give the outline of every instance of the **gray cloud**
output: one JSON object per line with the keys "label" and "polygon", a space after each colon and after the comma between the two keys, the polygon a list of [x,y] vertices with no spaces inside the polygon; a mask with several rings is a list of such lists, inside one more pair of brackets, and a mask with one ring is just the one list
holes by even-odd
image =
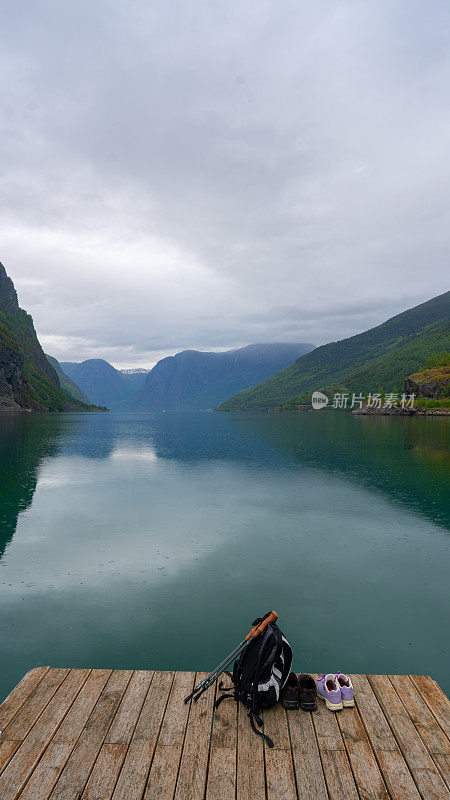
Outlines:
{"label": "gray cloud", "polygon": [[102,355],[118,365],[150,364],[161,356],[185,348],[214,349],[261,341],[312,341],[318,344],[358,332],[447,289],[449,237],[449,5],[445,2],[399,4],[394,0],[243,3],[100,0],[96,3],[32,0],[24,5],[2,3],[3,45],[0,59],[1,123],[0,225],[1,257],[17,286],[21,302],[32,314],[43,345],[62,360]]}

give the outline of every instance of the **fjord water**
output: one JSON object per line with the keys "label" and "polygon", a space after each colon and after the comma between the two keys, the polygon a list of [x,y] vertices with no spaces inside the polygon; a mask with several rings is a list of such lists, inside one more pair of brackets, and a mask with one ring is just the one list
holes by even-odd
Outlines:
{"label": "fjord water", "polygon": [[205,413],[4,415],[0,416],[0,694],[3,698],[26,671],[36,665],[209,670],[240,640],[255,616],[277,608],[281,627],[293,645],[296,671],[428,673],[448,690],[449,554],[448,418],[362,418],[338,412],[313,412],[304,414],[234,415]]}

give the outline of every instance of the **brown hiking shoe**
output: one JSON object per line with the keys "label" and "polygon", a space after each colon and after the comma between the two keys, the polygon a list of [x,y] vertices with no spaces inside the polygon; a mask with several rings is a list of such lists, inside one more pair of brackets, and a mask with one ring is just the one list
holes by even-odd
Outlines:
{"label": "brown hiking shoe", "polygon": [[315,681],[311,675],[305,674],[301,674],[298,679],[298,690],[300,705],[301,708],[306,711],[311,711],[316,710],[317,706],[316,700],[317,696],[317,689]]}
{"label": "brown hiking shoe", "polygon": [[285,709],[298,709],[300,704],[299,702],[298,683],[297,677],[294,673],[290,673],[287,681],[281,692],[281,702]]}

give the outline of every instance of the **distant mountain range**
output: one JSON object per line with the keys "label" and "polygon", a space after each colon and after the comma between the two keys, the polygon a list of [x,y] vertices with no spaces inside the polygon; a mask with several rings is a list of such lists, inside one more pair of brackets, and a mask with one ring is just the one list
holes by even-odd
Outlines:
{"label": "distant mountain range", "polygon": [[[122,372],[103,359],[89,359],[80,363],[72,362],[61,362],[61,367],[65,374],[80,387],[91,402],[106,406],[111,409],[116,408],[128,408],[130,400],[141,388],[147,375],[146,371],[131,371]],[[133,403],[129,406],[133,408]]]}
{"label": "distant mountain range", "polygon": [[0,411],[33,410],[94,410],[83,402],[67,392],[61,384],[57,371],[45,356],[37,337],[31,316],[19,307],[17,295],[12,281],[8,276],[4,267],[0,262]]}
{"label": "distant mountain range", "polygon": [[272,408],[295,406],[302,402],[309,401],[312,391],[330,391],[341,388],[358,393],[401,390],[405,377],[423,368],[428,358],[438,353],[450,350],[450,291],[399,314],[376,327],[357,335],[321,346],[298,359],[291,365],[260,384],[229,399],[218,408],[222,411],[249,410],[268,410]]}
{"label": "distant mountain range", "polygon": [[151,411],[184,409],[265,410],[276,408],[294,408],[308,400],[313,390],[328,392],[340,389],[357,393],[400,391],[406,377],[423,369],[431,356],[450,351],[450,291],[404,312],[361,334],[316,348],[311,344],[258,344],[218,353],[187,350],[161,360],[150,370],[138,369],[118,370],[103,359],[90,359],[80,363],[62,362],[44,354],[35,332],[31,316],[19,307],[16,291],[2,264],[0,264],[0,410],[97,410],[99,406],[120,410],[138,409]]}
{"label": "distant mountain range", "polygon": [[238,349],[219,353],[188,350],[160,360],[150,371],[130,370],[119,371],[106,361],[99,359],[90,359],[80,363],[60,362],[64,373],[71,378],[92,401],[116,410],[139,409],[143,410],[212,409],[232,394],[254,385],[291,363],[299,356],[313,349],[313,344],[298,343],[294,344],[254,344]]}

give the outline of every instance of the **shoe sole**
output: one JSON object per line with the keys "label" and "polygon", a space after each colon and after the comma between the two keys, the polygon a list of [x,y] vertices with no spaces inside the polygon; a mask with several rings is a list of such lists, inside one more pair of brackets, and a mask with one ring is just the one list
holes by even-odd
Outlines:
{"label": "shoe sole", "polygon": [[327,708],[332,711],[338,711],[343,709],[343,704],[342,702],[337,704],[333,703],[332,704],[329,700],[318,693],[317,696],[325,702]]}
{"label": "shoe sole", "polygon": [[353,707],[355,706],[355,702],[354,699],[352,700],[344,701],[343,699],[342,703],[343,707]]}

